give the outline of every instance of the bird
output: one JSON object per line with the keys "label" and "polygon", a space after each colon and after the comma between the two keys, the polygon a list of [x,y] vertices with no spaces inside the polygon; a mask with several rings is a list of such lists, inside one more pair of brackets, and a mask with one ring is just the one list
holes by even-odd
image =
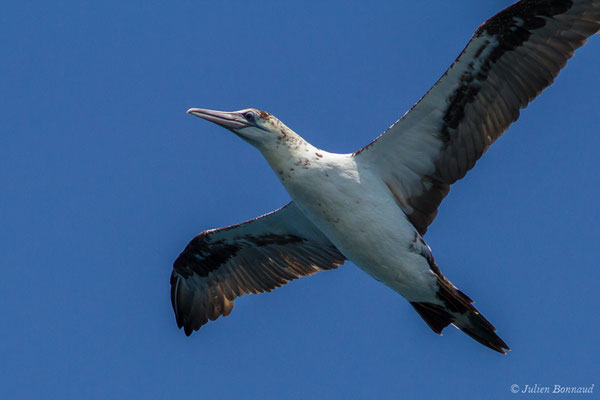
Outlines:
{"label": "bird", "polygon": [[473,306],[473,300],[454,285],[441,271],[424,237],[451,185],[465,176],[477,161],[519,116],[523,109],[551,84],[577,48],[600,29],[600,0],[521,0],[496,14],[479,26],[465,48],[438,81],[409,111],[369,144],[354,153],[342,154],[325,151],[312,145],[270,113],[253,108],[230,112],[191,108],[188,113],[224,127],[260,151],[291,197],[288,204],[272,212],[236,225],[204,231],[191,240],[174,262],[170,280],[172,305],[177,325],[188,336],[208,322],[231,313],[235,298],[245,294],[268,292],[298,278],[338,267],[348,261],[405,298],[433,331],[439,335],[451,324],[484,346],[503,354],[511,348],[497,335],[495,327]]}

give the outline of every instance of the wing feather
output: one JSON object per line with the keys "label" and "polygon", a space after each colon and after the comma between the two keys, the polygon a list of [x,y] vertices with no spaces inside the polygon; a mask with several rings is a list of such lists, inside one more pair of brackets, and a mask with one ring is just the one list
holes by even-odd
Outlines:
{"label": "wing feather", "polygon": [[293,202],[269,214],[238,225],[204,232],[194,238],[175,261],[171,279],[171,299],[178,326],[189,335],[210,320],[216,320],[220,315],[227,316],[231,312],[235,298],[247,293],[257,293],[268,292],[300,277],[310,275],[322,270],[332,269],[344,263],[345,258],[329,240],[298,210]]}
{"label": "wing feather", "polygon": [[519,116],[520,111],[545,88],[550,85],[576,49],[582,46],[588,38],[600,29],[600,0],[522,0],[509,7],[482,24],[456,60],[432,88],[404,116],[370,144],[354,154],[358,162],[364,162],[376,168],[415,227],[423,234],[436,215],[439,205],[448,192],[450,185],[464,176],[490,146]]}

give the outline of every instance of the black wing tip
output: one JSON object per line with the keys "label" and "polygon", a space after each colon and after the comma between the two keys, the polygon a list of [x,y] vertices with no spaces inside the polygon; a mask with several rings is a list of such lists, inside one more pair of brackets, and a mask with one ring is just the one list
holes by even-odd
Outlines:
{"label": "black wing tip", "polygon": [[195,331],[199,329],[200,328],[194,329],[189,326],[185,326],[184,328],[184,332],[187,337],[191,336],[191,334]]}
{"label": "black wing tip", "polygon": [[553,17],[567,12],[574,4],[572,0],[564,1],[545,1],[521,0],[509,6],[495,14],[479,26],[475,33],[476,37],[487,31],[488,34],[496,34],[506,32],[508,26],[513,26],[516,22],[515,18],[521,19],[527,29],[537,29],[544,26],[545,22],[539,17]]}
{"label": "black wing tip", "polygon": [[190,337],[195,331],[199,331],[201,327],[207,323],[208,321],[204,322],[195,320],[190,316],[190,317],[184,319],[183,321],[177,320],[177,323],[178,329],[183,329],[184,333],[185,333],[186,337]]}
{"label": "black wing tip", "polygon": [[209,320],[204,320],[198,315],[198,310],[194,310],[193,301],[194,293],[186,293],[185,283],[181,283],[185,278],[173,271],[170,280],[171,287],[170,294],[172,307],[175,315],[175,318],[178,329],[183,329],[186,336],[188,337],[195,331],[199,330]]}

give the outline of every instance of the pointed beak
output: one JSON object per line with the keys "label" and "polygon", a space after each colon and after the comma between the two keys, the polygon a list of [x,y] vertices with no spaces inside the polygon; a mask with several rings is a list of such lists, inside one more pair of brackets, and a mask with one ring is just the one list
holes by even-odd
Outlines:
{"label": "pointed beak", "polygon": [[249,126],[248,122],[241,115],[236,112],[225,112],[205,109],[195,108],[191,108],[186,112],[219,125],[227,129],[232,130],[236,130],[245,127]]}

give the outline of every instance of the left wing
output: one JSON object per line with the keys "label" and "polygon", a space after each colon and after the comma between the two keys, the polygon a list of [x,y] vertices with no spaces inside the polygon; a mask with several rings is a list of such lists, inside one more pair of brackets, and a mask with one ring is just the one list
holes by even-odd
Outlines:
{"label": "left wing", "polygon": [[399,205],[422,236],[437,214],[437,208],[448,192],[450,185],[464,176],[488,148],[519,116],[519,112],[545,88],[550,85],[576,49],[600,29],[600,0],[522,0],[494,16],[480,26],[467,46],[441,78],[417,104],[383,134],[370,144],[356,153],[357,162],[365,162],[376,169],[395,197]]}
{"label": "left wing", "polygon": [[215,320],[221,315],[226,316],[232,311],[234,299],[246,293],[268,292],[300,277],[311,275],[322,270],[332,269],[344,263],[346,259],[328,239],[302,213],[292,202],[278,210],[246,222],[228,227],[205,231],[194,238],[175,261],[171,278],[171,299],[178,327],[183,328],[188,336],[210,320]]}

